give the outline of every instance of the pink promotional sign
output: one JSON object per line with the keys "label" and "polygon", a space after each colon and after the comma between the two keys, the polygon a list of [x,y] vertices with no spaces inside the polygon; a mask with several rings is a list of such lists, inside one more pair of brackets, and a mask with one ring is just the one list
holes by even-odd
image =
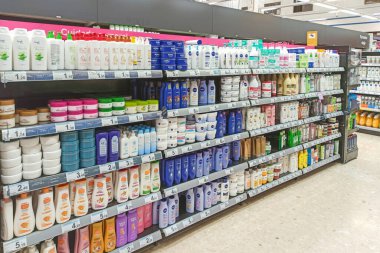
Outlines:
{"label": "pink promotional sign", "polygon": [[[74,34],[79,33],[96,33],[101,34],[120,35],[140,37],[146,37],[155,39],[168,40],[178,40],[182,41],[197,40],[201,40],[202,44],[211,45],[222,46],[231,40],[223,39],[208,38],[193,36],[175,35],[138,32],[122,31],[116,30],[104,29],[84,27],[75,26],[71,26],[51,24],[38,23],[3,20],[0,19],[0,26],[8,27],[11,30],[15,28],[25,28],[29,31],[34,29],[38,29],[43,30],[47,33],[49,31],[60,32],[65,38],[68,33]],[[288,48],[303,47],[310,48],[314,48],[301,45],[292,45],[284,43]],[[264,46],[274,46],[282,44],[273,43],[264,43]]]}

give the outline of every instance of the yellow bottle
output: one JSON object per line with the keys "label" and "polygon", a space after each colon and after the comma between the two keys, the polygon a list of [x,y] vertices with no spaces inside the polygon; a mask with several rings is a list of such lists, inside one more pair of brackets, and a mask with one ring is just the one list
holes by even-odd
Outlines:
{"label": "yellow bottle", "polygon": [[293,91],[294,93],[292,94],[299,94],[299,83],[300,79],[299,78],[299,74],[294,74],[295,82],[295,86],[292,88],[294,89]]}
{"label": "yellow bottle", "polygon": [[90,245],[90,253],[103,253],[104,251],[103,231],[103,223],[101,222],[96,223],[92,224],[91,238]]}
{"label": "yellow bottle", "polygon": [[110,252],[114,250],[116,246],[116,241],[115,222],[115,217],[105,220],[104,243],[105,244],[104,249],[105,252]]}
{"label": "yellow bottle", "polygon": [[301,151],[299,151],[298,156],[298,169],[303,169],[303,152]]}
{"label": "yellow bottle", "polygon": [[284,94],[283,89],[283,85],[284,79],[282,74],[279,74],[277,80],[277,96],[282,96],[284,95],[283,92]]}
{"label": "yellow bottle", "polygon": [[290,74],[291,84],[291,95],[297,94],[296,93],[296,81],[295,74]]}
{"label": "yellow bottle", "polygon": [[283,83],[283,95],[286,96],[290,96],[292,94],[291,91],[292,90],[291,87],[291,78],[290,80],[289,74],[285,74],[285,77]]}

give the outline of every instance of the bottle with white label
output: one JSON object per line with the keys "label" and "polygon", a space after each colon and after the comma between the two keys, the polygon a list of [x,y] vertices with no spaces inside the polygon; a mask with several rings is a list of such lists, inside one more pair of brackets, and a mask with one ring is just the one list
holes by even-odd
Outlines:
{"label": "bottle with white label", "polygon": [[126,51],[126,61],[127,59],[126,69],[130,70],[134,69],[134,61],[135,49],[134,44],[131,43],[131,42],[127,42],[125,43]]}
{"label": "bottle with white label", "polygon": [[185,45],[185,56],[187,60],[188,69],[194,69],[192,63],[192,46],[190,45]]}
{"label": "bottle with white label", "polygon": [[92,70],[100,70],[101,68],[101,54],[100,56],[101,47],[100,45],[101,43],[96,35],[97,34],[93,34],[90,41],[88,41],[88,45],[90,50],[89,61],[89,69]]}
{"label": "bottle with white label", "polygon": [[175,223],[176,219],[176,207],[175,200],[174,196],[170,196],[168,202],[168,225],[171,225]]}
{"label": "bottle with white label", "polygon": [[115,192],[115,198],[118,203],[121,203],[127,201],[129,197],[128,175],[128,171],[127,169],[123,169],[116,172],[116,182],[115,189],[114,194]]}
{"label": "bottle with white label", "polygon": [[144,148],[145,142],[144,134],[142,130],[138,130],[137,139],[138,137],[138,155],[144,155],[144,150],[145,152]]}
{"label": "bottle with white label", "polygon": [[138,37],[135,39],[136,51],[137,69],[143,69],[144,65],[143,66],[144,59],[143,61],[144,53],[144,46],[142,40],[143,39]]}
{"label": "bottle with white label", "polygon": [[50,70],[58,70],[60,51],[60,45],[58,41],[58,40],[55,39],[53,31],[49,31],[47,37],[47,69]]}
{"label": "bottle with white label", "polygon": [[11,33],[12,38],[13,42],[12,46],[13,52],[13,70],[29,70],[30,68],[30,44],[28,34],[26,29],[20,28],[15,28]]}
{"label": "bottle with white label", "polygon": [[142,163],[140,167],[140,195],[147,195],[151,193],[151,174],[150,163]]}
{"label": "bottle with white label", "polygon": [[152,153],[157,151],[157,136],[156,131],[154,127],[151,127],[150,132],[150,152]]}
{"label": "bottle with white label", "polygon": [[12,70],[12,41],[11,34],[8,28],[6,27],[0,27],[0,71],[8,71]]}
{"label": "bottle with white label", "polygon": [[64,43],[65,44],[65,48],[64,52],[65,56],[65,69],[70,69],[68,70],[75,69],[76,67],[77,60],[76,58],[77,54],[76,53],[77,49],[76,48],[76,41],[73,41],[72,35],[69,33],[67,36],[67,38]]}
{"label": "bottle with white label", "polygon": [[128,169],[129,171],[129,186],[130,190],[129,191],[129,195],[130,199],[135,199],[139,197],[140,195],[140,182],[139,171],[139,167],[137,166],[135,166]]}
{"label": "bottle with white label", "polygon": [[196,188],[195,199],[195,209],[198,211],[203,211],[204,209],[204,197],[203,186],[201,185]]}
{"label": "bottle with white label", "polygon": [[168,210],[168,206],[167,199],[165,198],[160,201],[159,212],[159,228],[164,228],[168,226],[168,218],[169,213]]}
{"label": "bottle with white label", "polygon": [[33,30],[29,33],[30,37],[30,41],[31,63],[31,70],[47,70],[47,42],[46,35],[44,31],[45,30]]}
{"label": "bottle with white label", "polygon": [[119,54],[120,52],[119,61],[119,70],[123,70],[127,69],[127,46],[123,36],[121,39],[122,40],[118,42],[119,46]]}
{"label": "bottle with white label", "polygon": [[109,42],[110,48],[109,60],[110,62],[110,70],[117,70],[119,69],[120,51],[119,43],[116,41],[111,41]]}
{"label": "bottle with white label", "polygon": [[151,192],[158,192],[160,189],[160,173],[159,162],[157,161],[151,163]]}
{"label": "bottle with white label", "polygon": [[146,128],[144,131],[144,154],[149,154],[151,149],[151,144],[150,137],[151,139],[150,132],[150,128]]}
{"label": "bottle with white label", "polygon": [[59,46],[59,54],[58,65],[58,69],[61,70],[65,68],[64,64],[65,54],[64,56],[64,51],[65,47],[64,42],[62,39],[62,36],[60,32],[58,32],[56,38],[57,41]]}
{"label": "bottle with white label", "polygon": [[0,229],[1,239],[5,241],[8,240],[12,239],[14,235],[13,234],[14,225],[13,224],[13,203],[12,199],[8,198],[3,198],[5,199],[0,200]]}
{"label": "bottle with white label", "polygon": [[58,185],[55,190],[55,198],[56,222],[60,224],[65,222],[69,220],[71,216],[71,205],[69,195],[69,185],[67,182],[66,184]]}
{"label": "bottle with white label", "polygon": [[190,100],[189,102],[190,106],[198,106],[199,94],[198,89],[198,85],[196,80],[191,80],[190,91]]}
{"label": "bottle with white label", "polygon": [[14,220],[14,233],[16,237],[23,236],[29,234],[34,231],[35,225],[35,217],[32,204],[32,197],[26,193],[22,193],[16,198],[16,202]]}
{"label": "bottle with white label", "polygon": [[194,191],[192,188],[190,189],[186,192],[186,212],[189,213],[194,213],[195,200],[194,195]]}
{"label": "bottle with white label", "polygon": [[93,210],[97,210],[106,208],[108,204],[108,193],[106,183],[106,177],[101,176],[97,176],[94,180],[94,188],[92,196],[91,205]]}
{"label": "bottle with white label", "polygon": [[52,191],[48,188],[43,188],[39,194],[38,197],[38,205],[36,215],[36,226],[38,230],[43,230],[48,228],[52,226],[55,222],[56,217],[55,208],[53,201],[53,191]]}
{"label": "bottle with white label", "polygon": [[120,159],[125,159],[129,157],[129,138],[127,136],[126,132],[124,131],[121,136],[119,140],[120,142]]}
{"label": "bottle with white label", "polygon": [[136,156],[138,155],[139,143],[138,137],[137,137],[135,132],[133,130],[129,139],[129,156],[132,157]]}
{"label": "bottle with white label", "polygon": [[208,104],[215,104],[216,90],[215,84],[214,80],[209,80],[208,83],[208,87],[207,85],[208,90],[207,94]]}
{"label": "bottle with white label", "polygon": [[106,178],[106,187],[108,195],[108,203],[111,203],[113,201],[114,193],[113,179],[113,175],[112,173],[108,173],[104,175]]}
{"label": "bottle with white label", "polygon": [[80,179],[82,180],[77,180],[75,183],[75,189],[74,208],[74,215],[78,217],[78,216],[82,216],[87,214],[88,212],[89,201],[88,200],[87,190],[86,183],[86,179]]}
{"label": "bottle with white label", "polygon": [[99,36],[100,42],[99,40],[100,52],[100,69],[103,70],[109,70],[110,66],[109,58],[110,50],[110,45],[108,41],[106,39],[105,34],[101,34],[100,38]]}
{"label": "bottle with white label", "polygon": [[144,41],[143,45],[144,49],[144,55],[143,60],[144,66],[143,64],[143,69],[151,69],[151,46],[148,39],[145,38]]}
{"label": "bottle with white label", "polygon": [[55,243],[53,243],[55,242],[51,239],[45,241],[45,246],[43,250],[41,248],[41,253],[55,253],[57,252]]}

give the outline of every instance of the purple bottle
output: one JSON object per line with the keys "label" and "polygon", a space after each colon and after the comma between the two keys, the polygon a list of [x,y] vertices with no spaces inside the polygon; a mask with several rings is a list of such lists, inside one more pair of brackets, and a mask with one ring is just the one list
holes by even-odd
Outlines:
{"label": "purple bottle", "polygon": [[118,130],[112,130],[108,132],[108,162],[118,161],[117,160],[119,159],[119,147],[120,131]]}
{"label": "purple bottle", "polygon": [[96,155],[97,163],[98,165],[107,163],[108,157],[108,133],[106,132],[100,132],[96,134]]}
{"label": "purple bottle", "polygon": [[127,229],[128,221],[127,217],[125,213],[123,213],[116,216],[116,236],[117,238],[116,243],[116,247],[120,247],[124,245],[128,242],[128,238]]}
{"label": "purple bottle", "polygon": [[134,210],[129,211],[127,216],[128,224],[127,222],[128,232],[128,242],[131,242],[136,240],[138,235],[138,220],[137,209],[132,209]]}

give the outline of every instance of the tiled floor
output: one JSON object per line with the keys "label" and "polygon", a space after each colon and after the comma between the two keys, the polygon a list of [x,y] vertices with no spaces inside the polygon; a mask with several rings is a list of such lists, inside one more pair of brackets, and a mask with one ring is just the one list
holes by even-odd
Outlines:
{"label": "tiled floor", "polygon": [[146,251],[159,253],[214,252],[222,253],[241,252],[271,252],[314,253],[332,252],[336,253],[363,252],[380,252],[380,137],[363,134],[359,134],[359,158],[345,165],[339,163],[283,186],[262,196],[254,198],[241,206],[236,206],[220,215],[173,238],[165,241]]}

